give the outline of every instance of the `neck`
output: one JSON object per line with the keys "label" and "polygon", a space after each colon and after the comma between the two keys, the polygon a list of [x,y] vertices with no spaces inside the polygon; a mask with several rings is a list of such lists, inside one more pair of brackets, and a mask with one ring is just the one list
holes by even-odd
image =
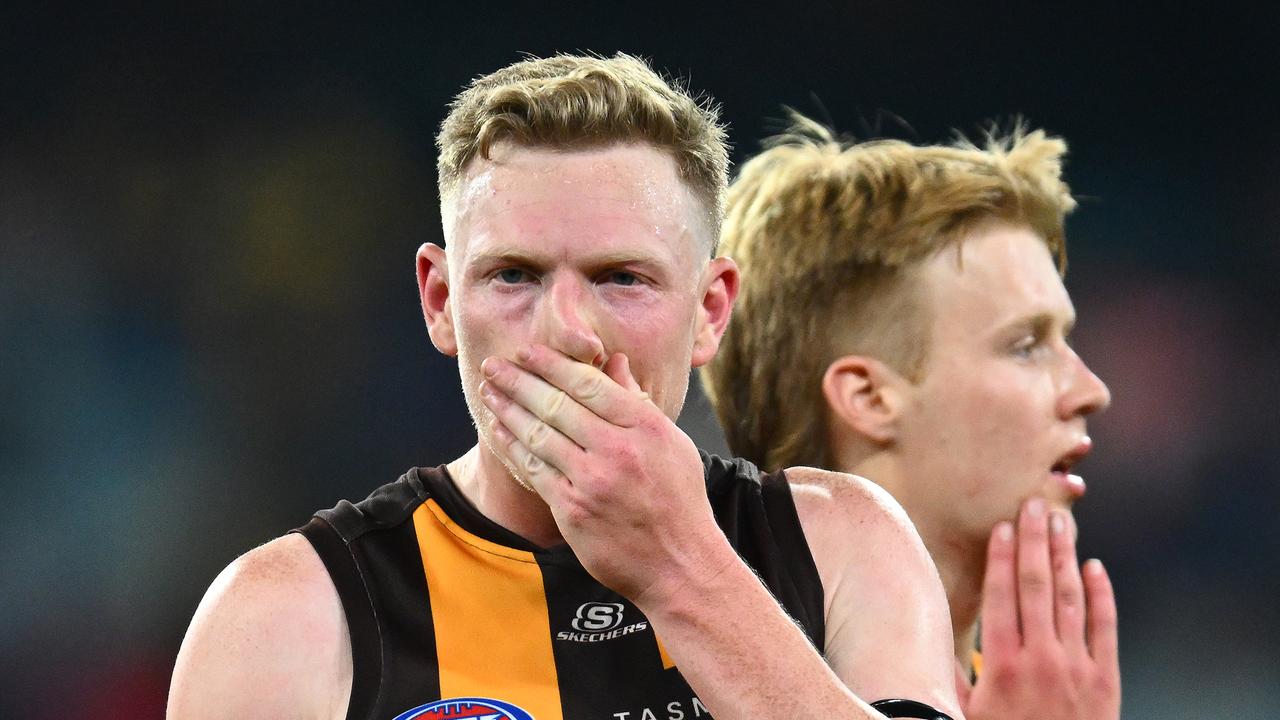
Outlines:
{"label": "neck", "polygon": [[911,483],[904,482],[897,466],[886,453],[876,453],[854,462],[840,463],[843,471],[862,476],[880,485],[901,504],[916,527],[939,573],[949,605],[956,658],[967,673],[972,663],[972,653],[976,646],[986,554],[985,542],[958,534],[952,523],[933,518],[925,503],[919,501],[911,491]]}
{"label": "neck", "polygon": [[447,465],[448,471],[460,491],[483,515],[512,532],[541,547],[550,547],[564,542],[549,508],[539,495],[516,480],[509,471],[485,443],[480,442],[465,454]]}
{"label": "neck", "polygon": [[[953,529],[930,527],[924,522],[916,520],[917,527],[938,570],[949,604],[956,657],[965,671],[969,670],[976,645],[985,562],[985,548],[979,543],[976,547],[967,539],[956,536]],[[908,507],[908,514],[914,521],[917,517]]]}

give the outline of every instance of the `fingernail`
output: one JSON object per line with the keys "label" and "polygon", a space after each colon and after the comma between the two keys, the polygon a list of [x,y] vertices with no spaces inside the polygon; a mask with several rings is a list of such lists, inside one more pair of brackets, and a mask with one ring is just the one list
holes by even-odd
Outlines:
{"label": "fingernail", "polygon": [[483,375],[490,378],[497,374],[497,362],[491,357],[484,359],[481,365],[481,370]]}
{"label": "fingernail", "polygon": [[1084,566],[1085,572],[1093,575],[1097,575],[1103,573],[1103,566],[1100,560],[1096,559],[1087,560]]}
{"label": "fingernail", "polygon": [[1059,535],[1065,530],[1065,521],[1060,512],[1055,511],[1050,514],[1050,530],[1053,535]]}
{"label": "fingernail", "polygon": [[526,345],[521,347],[517,354],[517,358],[522,362],[528,362],[532,356],[533,352],[532,346]]}
{"label": "fingernail", "polygon": [[508,443],[511,441],[512,437],[505,427],[496,418],[491,421],[490,427],[495,437],[500,441],[504,443]]}
{"label": "fingernail", "polygon": [[1027,503],[1027,511],[1029,516],[1033,518],[1038,518],[1044,515],[1045,509],[1045,505],[1043,499],[1039,498],[1032,498]]}
{"label": "fingernail", "polygon": [[998,539],[1002,541],[1011,541],[1013,537],[1013,529],[1012,524],[1006,521],[1003,521],[997,524],[995,531]]}
{"label": "fingernail", "polygon": [[486,381],[482,381],[479,386],[480,393],[484,398],[491,399],[494,397],[493,387]]}

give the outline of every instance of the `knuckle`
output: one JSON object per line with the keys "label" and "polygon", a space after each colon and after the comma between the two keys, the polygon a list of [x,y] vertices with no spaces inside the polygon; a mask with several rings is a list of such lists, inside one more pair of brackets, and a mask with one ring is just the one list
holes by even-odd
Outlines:
{"label": "knuckle", "polygon": [[1065,673],[1061,662],[1051,655],[1039,656],[1033,666],[1032,671],[1038,685],[1045,687],[1060,685]]}
{"label": "knuckle", "polygon": [[1077,589],[1073,587],[1062,587],[1056,590],[1057,603],[1064,608],[1073,609],[1081,605],[1081,597]]}
{"label": "knuckle", "polygon": [[555,390],[548,398],[544,405],[545,416],[549,419],[556,418],[560,416],[567,400],[567,394],[561,390]]}
{"label": "knuckle", "polygon": [[1018,576],[1019,586],[1022,591],[1033,593],[1041,593],[1047,590],[1048,586],[1048,578],[1038,570],[1025,569],[1019,571]]}
{"label": "knuckle", "polygon": [[551,431],[549,426],[543,422],[535,422],[529,430],[526,442],[527,447],[532,451],[544,449],[548,442]]}
{"label": "knuckle", "polygon": [[657,437],[665,438],[667,429],[665,421],[666,417],[656,412],[644,412],[638,416],[636,426],[647,434]]}
{"label": "knuckle", "polygon": [[603,382],[603,376],[597,372],[594,371],[584,374],[576,380],[572,388],[575,396],[584,400],[592,400],[600,396],[603,392],[604,387]]}
{"label": "knuckle", "polygon": [[570,527],[580,527],[585,524],[592,514],[580,498],[574,496],[565,499],[561,507],[560,515],[563,521]]}
{"label": "knuckle", "polygon": [[546,467],[545,462],[535,454],[527,453],[524,459],[524,465],[527,472],[531,474],[540,474]]}
{"label": "knuckle", "polygon": [[1075,565],[1065,555],[1055,552],[1051,559],[1051,566],[1055,574],[1061,576],[1067,575]]}
{"label": "knuckle", "polygon": [[640,454],[637,446],[623,437],[615,433],[609,433],[603,437],[599,439],[599,443],[609,458],[616,462],[621,466],[629,466],[640,461]]}
{"label": "knuckle", "polygon": [[1008,664],[1001,664],[993,667],[989,666],[984,668],[982,679],[988,681],[997,692],[1002,695],[1011,695],[1020,682],[1019,674],[1015,666]]}

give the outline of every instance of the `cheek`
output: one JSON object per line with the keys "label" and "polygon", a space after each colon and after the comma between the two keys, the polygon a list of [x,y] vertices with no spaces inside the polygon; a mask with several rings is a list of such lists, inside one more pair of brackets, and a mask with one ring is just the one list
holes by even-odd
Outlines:
{"label": "cheek", "polygon": [[458,306],[466,308],[466,312],[458,312],[455,317],[461,355],[478,356],[476,362],[505,348],[512,350],[525,339],[530,322],[528,318],[530,302],[528,298],[513,294],[506,295],[475,292],[464,298]]}
{"label": "cheek", "polygon": [[953,385],[949,392],[939,393],[927,401],[930,414],[929,435],[920,440],[933,445],[927,450],[934,459],[932,472],[946,475],[966,501],[982,502],[981,497],[991,494],[1007,494],[1010,486],[1025,482],[1028,471],[1026,459],[1034,451],[1033,434],[1027,426],[1027,419],[1020,411],[1020,404],[999,388]]}
{"label": "cheek", "polygon": [[655,403],[669,415],[678,411],[687,390],[693,342],[693,320],[686,307],[671,303],[656,306],[620,308],[602,339],[610,352],[622,352],[628,356],[632,373],[642,388],[651,395]]}
{"label": "cheek", "polygon": [[693,317],[691,300],[683,295],[667,295],[643,300],[627,300],[604,303],[607,318],[599,329],[607,347],[611,346],[615,351],[627,353],[632,359],[634,369],[639,358],[667,359],[665,364],[671,363],[674,355],[690,353],[693,339]]}
{"label": "cheek", "polygon": [[1037,492],[1044,479],[1044,472],[1040,465],[1039,455],[1043,441],[1043,423],[1029,413],[1025,396],[991,393],[972,416],[968,440],[970,452],[966,482],[967,502],[973,503],[972,514],[981,518],[983,527],[998,520],[1016,517],[1019,501]]}

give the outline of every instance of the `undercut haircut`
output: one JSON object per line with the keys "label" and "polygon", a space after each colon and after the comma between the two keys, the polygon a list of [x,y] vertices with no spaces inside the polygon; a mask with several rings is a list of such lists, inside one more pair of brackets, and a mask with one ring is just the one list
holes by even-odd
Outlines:
{"label": "undercut haircut", "polygon": [[1076,204],[1061,176],[1066,142],[1018,124],[1007,134],[988,131],[982,148],[960,136],[952,145],[918,146],[896,140],[842,141],[820,124],[794,112],[792,130],[765,142],[766,150],[745,164],[729,190],[719,251],[737,261],[744,275],[737,304],[717,355],[702,371],[703,384],[723,427],[731,450],[769,470],[794,466],[832,467],[827,408],[821,386],[826,369],[839,357],[856,354],[876,358],[916,383],[927,371],[931,321],[917,277],[921,264],[992,221],[1028,227],[1045,241],[1061,273],[1065,268],[1064,218]]}
{"label": "undercut haircut", "polygon": [[596,148],[616,144],[646,143],[673,156],[681,180],[704,207],[712,254],[723,214],[728,170],[727,132],[719,120],[719,108],[705,95],[692,95],[681,82],[664,80],[642,59],[621,53],[611,57],[565,55],[521,61],[476,79],[455,98],[438,134],[438,186],[442,206],[450,201],[469,164],[478,157],[486,160],[497,143],[510,143],[522,147],[572,150]]}

